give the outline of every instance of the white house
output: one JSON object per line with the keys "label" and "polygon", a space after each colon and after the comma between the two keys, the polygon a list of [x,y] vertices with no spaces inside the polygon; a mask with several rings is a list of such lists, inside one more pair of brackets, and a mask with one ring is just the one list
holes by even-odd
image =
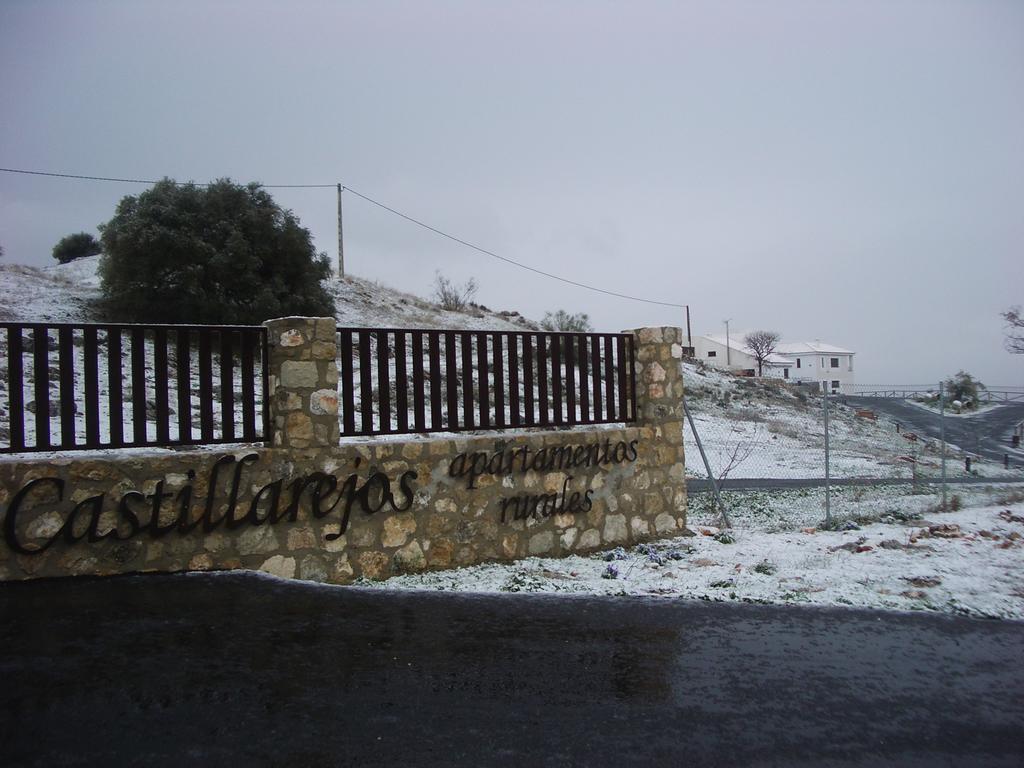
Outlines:
{"label": "white house", "polygon": [[819,341],[812,342],[781,342],[777,345],[776,353],[795,360],[787,378],[799,382],[815,382],[824,391],[840,394],[854,394],[854,351]]}
{"label": "white house", "polygon": [[[751,376],[757,376],[758,365],[755,357],[742,341],[746,333],[741,333],[738,337],[730,335],[727,346],[725,335],[710,334],[694,338],[694,357],[716,367]],[[773,353],[766,360],[763,366],[764,377],[787,378],[784,370],[793,366],[793,360],[777,353]]]}
{"label": "white house", "polygon": [[[764,377],[785,379],[797,383],[814,382],[821,390],[839,394],[854,394],[853,351],[818,341],[812,342],[780,342],[762,367]],[[728,336],[728,346],[725,334],[712,334],[694,337],[694,357],[714,367],[752,376],[757,375],[757,360],[742,341],[746,332]]]}

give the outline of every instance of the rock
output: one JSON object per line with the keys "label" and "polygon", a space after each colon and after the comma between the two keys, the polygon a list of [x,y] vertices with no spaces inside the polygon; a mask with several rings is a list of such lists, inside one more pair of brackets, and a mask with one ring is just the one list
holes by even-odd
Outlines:
{"label": "rock", "polygon": [[305,388],[311,389],[317,386],[319,380],[316,362],[310,361],[289,361],[282,362],[281,369],[281,385],[288,389]]}
{"label": "rock", "polygon": [[316,540],[313,532],[309,527],[289,528],[287,535],[287,550],[308,549],[312,549],[316,547]]}
{"label": "rock", "polygon": [[409,536],[416,531],[417,525],[415,519],[411,515],[405,514],[396,514],[384,520],[381,544],[385,547],[397,547],[405,544]]}
{"label": "rock", "polygon": [[243,554],[251,554],[268,553],[279,549],[279,545],[275,531],[271,526],[265,524],[257,527],[248,527],[238,536],[238,553]]}
{"label": "rock", "polygon": [[274,555],[266,560],[260,567],[260,570],[279,577],[286,578],[294,578],[296,570],[296,563],[295,558],[278,555]]}
{"label": "rock", "polygon": [[675,531],[676,527],[676,520],[671,514],[665,513],[660,513],[655,519],[654,523],[655,529],[658,534],[667,534]]}
{"label": "rock", "polygon": [[577,549],[582,550],[592,549],[598,547],[600,544],[600,532],[595,528],[591,528],[582,533],[577,544]]}
{"label": "rock", "polygon": [[310,396],[310,411],[315,415],[326,415],[335,416],[338,412],[338,395],[336,390],[332,389],[321,389],[313,392]]}
{"label": "rock", "polygon": [[603,538],[605,543],[623,542],[627,540],[627,529],[625,516],[620,514],[606,516],[604,524]]}
{"label": "rock", "polygon": [[328,580],[328,575],[326,567],[322,559],[318,555],[308,554],[303,558],[299,567],[299,578],[307,581],[324,582]]}
{"label": "rock", "polygon": [[571,550],[576,540],[578,533],[578,529],[575,527],[569,527],[561,535],[560,540],[562,550]]}
{"label": "rock", "polygon": [[646,519],[639,517],[633,517],[630,521],[630,527],[632,534],[634,540],[648,536],[650,532],[649,524]]}
{"label": "rock", "polygon": [[889,550],[901,550],[909,548],[893,538],[889,540],[885,540],[878,544],[879,548]]}
{"label": "rock", "polygon": [[207,571],[213,569],[213,562],[211,556],[205,553],[194,555],[189,561],[188,566],[188,570],[193,571]]}
{"label": "rock", "polygon": [[843,531],[857,531],[861,530],[860,526],[852,520],[847,520],[840,526],[838,530]]}
{"label": "rock", "polygon": [[902,577],[903,580],[908,582],[913,586],[921,588],[929,588],[939,586],[941,583],[941,579],[934,577]]}
{"label": "rock", "polygon": [[390,559],[383,552],[364,552],[359,556],[358,560],[361,570],[361,575],[368,579],[375,580],[379,580],[387,576],[390,563]]}
{"label": "rock", "polygon": [[549,553],[554,549],[555,541],[554,533],[551,531],[543,531],[532,536],[529,541],[528,548],[529,555],[539,555]]}
{"label": "rock", "polygon": [[305,343],[305,339],[300,331],[296,329],[289,329],[280,334],[280,346],[287,348],[301,346]]}
{"label": "rock", "polygon": [[413,541],[395,553],[393,561],[395,573],[400,573],[422,571],[427,567],[426,558],[418,541]]}

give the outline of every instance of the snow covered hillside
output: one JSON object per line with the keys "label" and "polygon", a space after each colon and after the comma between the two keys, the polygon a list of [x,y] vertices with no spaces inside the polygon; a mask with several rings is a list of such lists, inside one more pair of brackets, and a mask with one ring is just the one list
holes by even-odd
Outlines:
{"label": "snow covered hillside", "polygon": [[[379,283],[350,276],[340,281],[333,278],[325,283],[335,300],[339,325],[352,327],[453,328],[480,330],[537,330],[539,326],[513,311],[500,312],[472,306],[465,312],[447,311],[427,300],[392,289]],[[96,322],[97,316],[93,305],[100,296],[100,280],[96,272],[101,256],[92,256],[64,264],[38,268],[13,264],[0,264],[0,321],[31,322]]]}

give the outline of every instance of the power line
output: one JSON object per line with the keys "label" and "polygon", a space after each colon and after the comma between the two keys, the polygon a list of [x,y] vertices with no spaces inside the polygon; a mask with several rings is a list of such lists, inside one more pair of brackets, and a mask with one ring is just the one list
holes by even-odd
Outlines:
{"label": "power line", "polygon": [[398,211],[365,195],[344,185],[342,190],[346,190],[365,200],[410,222],[448,239],[484,254],[535,273],[582,288],[604,294],[639,302],[679,308],[684,308],[688,305],[646,299],[607,290],[579,282],[535,268],[480,247],[454,236]]}
{"label": "power line", "polygon": [[[1,172],[38,176],[85,180],[98,181],[149,184],[156,184],[159,180],[145,179],[137,179],[95,176],[59,173],[35,171],[20,169],[0,168]],[[266,188],[321,188],[336,187],[336,184],[267,184],[259,183],[259,186]],[[165,181],[178,185],[211,186],[211,183],[193,182],[180,182],[170,179],[165,179]]]}
{"label": "power line", "polygon": [[[350,192],[360,198],[409,222],[470,249],[512,265],[561,282],[602,294],[637,302],[683,309],[689,305],[647,299],[613,291],[580,282],[538,269],[483,248],[443,231],[363,194],[348,186],[342,186],[342,190]],[[135,179],[46,172],[21,169],[0,168],[0,172],[49,177],[96,181],[149,184],[157,184],[158,180]],[[337,183],[330,184],[259,184],[266,188],[337,188]],[[168,180],[175,184],[192,184],[196,186],[210,186],[211,183],[183,182]]]}

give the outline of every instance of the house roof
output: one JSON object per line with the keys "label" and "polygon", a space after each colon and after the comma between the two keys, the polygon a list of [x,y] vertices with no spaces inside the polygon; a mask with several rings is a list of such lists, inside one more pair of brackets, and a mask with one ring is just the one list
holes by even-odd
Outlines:
{"label": "house roof", "polygon": [[847,354],[852,355],[856,353],[851,350],[819,341],[812,342],[782,342],[777,345],[776,352],[789,355],[810,353],[815,354]]}
{"label": "house roof", "polygon": [[[779,342],[774,351],[766,360],[769,364],[784,365],[794,362],[791,356],[801,354],[837,354],[852,355],[856,353],[851,350],[816,340],[812,342]],[[748,355],[752,354],[742,341],[749,331],[740,331],[729,334],[729,348]],[[726,334],[705,334],[704,338],[726,347]]]}

